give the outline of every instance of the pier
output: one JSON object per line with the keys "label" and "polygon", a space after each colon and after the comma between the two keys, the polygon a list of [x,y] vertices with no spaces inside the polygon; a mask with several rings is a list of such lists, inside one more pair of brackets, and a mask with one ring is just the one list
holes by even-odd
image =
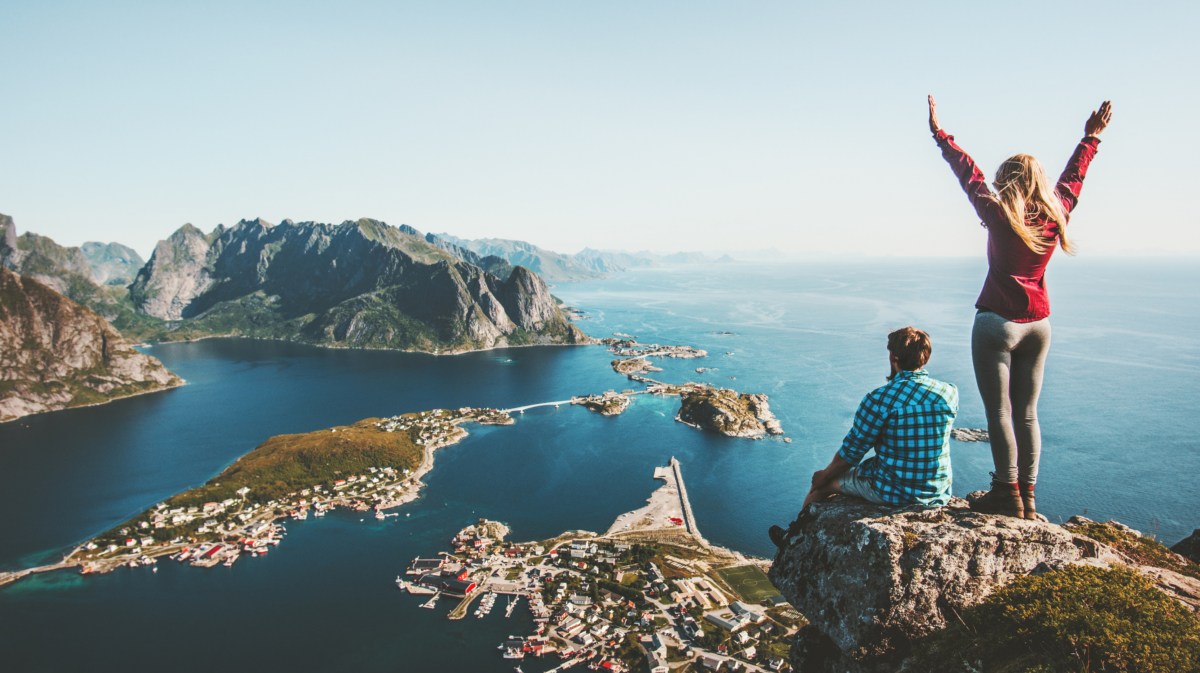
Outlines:
{"label": "pier", "polygon": [[680,463],[673,455],[669,462],[669,464],[674,473],[682,508],[684,522],[686,530],[706,546],[707,542],[699,532],[696,524],[696,520],[692,510],[684,482],[681,473],[681,468]]}

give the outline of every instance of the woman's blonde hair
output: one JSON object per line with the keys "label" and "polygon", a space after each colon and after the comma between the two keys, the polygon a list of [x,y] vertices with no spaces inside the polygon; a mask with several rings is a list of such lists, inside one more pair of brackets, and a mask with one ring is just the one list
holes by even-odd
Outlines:
{"label": "woman's blonde hair", "polygon": [[1004,161],[996,172],[994,185],[997,191],[996,199],[1005,213],[1011,228],[1033,252],[1041,254],[1054,245],[1054,237],[1044,235],[1041,222],[1048,219],[1056,223],[1061,246],[1067,254],[1075,254],[1066,234],[1067,214],[1047,177],[1041,164],[1035,157],[1025,154],[1017,154]]}

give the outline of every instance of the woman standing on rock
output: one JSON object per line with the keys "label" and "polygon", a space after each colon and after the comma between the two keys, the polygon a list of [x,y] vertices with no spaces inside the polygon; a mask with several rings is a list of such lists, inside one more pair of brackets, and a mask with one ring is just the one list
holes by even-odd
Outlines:
{"label": "woman standing on rock", "polygon": [[988,274],[976,305],[977,311],[972,332],[972,358],[978,387],[985,408],[995,468],[990,491],[972,504],[973,510],[1036,519],[1035,490],[1041,446],[1037,407],[1046,356],[1050,345],[1049,300],[1043,275],[1056,246],[1073,253],[1067,234],[1069,213],[1077,203],[1085,173],[1097,150],[1099,137],[1111,119],[1111,104],[1107,100],[1086,120],[1084,134],[1056,185],[1051,186],[1039,161],[1028,154],[1017,154],[1004,161],[996,172],[993,193],[978,166],[939,125],[933,95],[928,97],[930,130],[987,231]]}

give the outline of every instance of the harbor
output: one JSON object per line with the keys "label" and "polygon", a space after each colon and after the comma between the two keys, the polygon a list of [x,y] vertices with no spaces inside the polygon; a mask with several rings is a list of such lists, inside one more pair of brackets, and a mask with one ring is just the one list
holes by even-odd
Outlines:
{"label": "harbor", "polygon": [[708,544],[698,532],[677,458],[672,457],[667,465],[655,468],[654,477],[664,482],[640,509],[620,515],[604,535],[576,532],[539,542],[515,543],[507,541],[508,529],[501,523],[483,520],[463,529],[449,541],[451,549],[434,558],[414,558],[395,583],[425,608],[435,609],[440,595],[459,601],[445,614],[449,620],[486,619],[502,604],[506,620],[522,605],[533,621],[532,632],[509,636],[496,647],[503,659],[539,661],[539,670],[559,671],[585,664],[593,670],[626,671],[645,666],[653,673],[662,673],[687,660],[713,670],[742,671],[788,671],[785,653],[792,635],[803,619],[777,596],[762,572],[766,562]]}

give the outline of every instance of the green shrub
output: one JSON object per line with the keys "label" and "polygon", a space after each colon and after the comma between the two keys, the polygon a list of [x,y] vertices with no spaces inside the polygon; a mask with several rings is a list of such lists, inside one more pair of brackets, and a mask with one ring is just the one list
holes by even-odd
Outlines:
{"label": "green shrub", "polygon": [[1146,578],[1130,570],[1072,566],[1060,570],[1017,579],[962,615],[962,621],[925,644],[917,659],[940,663],[927,670],[952,670],[953,662],[981,662],[984,670],[998,673],[1011,671],[1076,672],[1175,673],[1200,670],[1200,621],[1182,604],[1155,588]]}

